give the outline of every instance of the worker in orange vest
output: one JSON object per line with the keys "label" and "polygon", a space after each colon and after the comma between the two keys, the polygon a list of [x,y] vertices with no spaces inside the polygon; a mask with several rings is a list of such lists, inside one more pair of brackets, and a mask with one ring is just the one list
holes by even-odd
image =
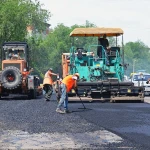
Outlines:
{"label": "worker in orange vest", "polygon": [[43,82],[43,88],[46,93],[45,96],[46,101],[50,101],[51,96],[53,92],[53,86],[52,88],[53,82],[52,78],[53,74],[55,76],[59,75],[52,72],[53,70],[54,69],[50,68],[49,69],[45,74]]}
{"label": "worker in orange vest", "polygon": [[[64,78],[61,82],[60,89],[61,87],[61,97],[59,102],[57,106],[56,112],[61,113],[69,113],[70,111],[68,109],[68,92],[72,91],[71,90],[71,89],[75,89],[76,91],[77,87],[77,79],[79,79],[79,73],[75,73],[74,75],[69,75]],[[64,110],[61,110],[61,108],[63,104],[64,102]]]}

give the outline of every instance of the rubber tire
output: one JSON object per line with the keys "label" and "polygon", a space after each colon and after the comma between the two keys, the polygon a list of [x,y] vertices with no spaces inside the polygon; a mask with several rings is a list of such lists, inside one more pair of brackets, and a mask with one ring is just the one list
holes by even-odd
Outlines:
{"label": "rubber tire", "polygon": [[[19,84],[20,86],[22,82],[22,74],[21,74],[19,69],[13,66],[9,66],[7,67],[2,71],[1,78],[2,86],[7,89],[14,89],[18,88]],[[13,74],[15,78],[16,79],[12,82],[7,82],[6,77],[9,73]]]}

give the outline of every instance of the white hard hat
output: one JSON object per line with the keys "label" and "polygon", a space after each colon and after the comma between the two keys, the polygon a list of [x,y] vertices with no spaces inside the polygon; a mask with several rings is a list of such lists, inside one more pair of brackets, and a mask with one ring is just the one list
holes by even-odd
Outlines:
{"label": "white hard hat", "polygon": [[79,73],[77,73],[73,74],[79,78],[80,77]]}

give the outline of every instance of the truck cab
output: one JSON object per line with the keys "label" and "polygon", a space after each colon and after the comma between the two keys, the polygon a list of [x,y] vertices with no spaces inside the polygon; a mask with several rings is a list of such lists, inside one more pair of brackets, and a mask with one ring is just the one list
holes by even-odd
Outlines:
{"label": "truck cab", "polygon": [[3,42],[2,53],[2,70],[9,66],[14,66],[20,70],[20,72],[27,71],[29,70],[29,56],[28,52],[29,54],[28,44],[25,42],[5,42],[4,44]]}

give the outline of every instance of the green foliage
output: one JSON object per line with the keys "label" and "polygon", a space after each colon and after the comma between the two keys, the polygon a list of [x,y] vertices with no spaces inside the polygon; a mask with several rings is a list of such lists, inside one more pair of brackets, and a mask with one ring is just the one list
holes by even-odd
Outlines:
{"label": "green foliage", "polygon": [[[35,31],[40,33],[42,31],[46,29],[46,23],[49,19],[51,15],[47,10],[42,9],[40,2],[37,0],[34,1],[34,2],[30,0],[0,0],[0,44],[1,44],[5,41],[26,41],[28,37],[27,27],[31,26],[34,30]],[[36,41],[37,38],[33,37],[33,38],[30,39],[30,37],[28,40],[31,47],[31,56],[33,56],[31,60],[31,66],[33,66],[36,68],[36,72],[40,74],[42,72],[40,72],[36,63],[37,61],[39,65],[38,59],[39,55],[44,55],[44,53],[38,49],[39,45],[42,40],[43,39],[38,38],[38,40]]]}
{"label": "green foliage", "polygon": [[[71,45],[73,45],[73,41],[70,37],[69,35],[74,28],[80,27],[82,27],[78,25],[70,26],[72,27],[67,27],[62,24],[59,24],[48,36],[44,41],[43,45],[48,53],[47,58],[48,56],[47,68],[52,67],[57,73],[62,74],[62,70],[61,61],[62,61],[61,59],[62,53],[69,52],[70,52]],[[83,40],[78,41],[82,43],[81,46],[86,44],[89,43],[90,39],[89,41]],[[86,22],[86,26],[92,26],[94,25],[88,22]],[[43,71],[47,69],[45,67]],[[85,26],[81,26],[83,27],[85,27]]]}
{"label": "green foliage", "polygon": [[128,63],[129,65],[129,66],[127,70],[127,74],[130,75],[131,71],[132,73],[134,69],[136,72],[137,70],[141,70],[142,69],[148,71],[146,72],[150,72],[150,66],[148,65],[150,62],[150,48],[144,44],[144,43],[140,41],[135,41],[137,42],[129,42],[125,44],[125,63]]}
{"label": "green foliage", "polygon": [[[39,38],[35,40],[37,42],[31,44],[32,50],[32,54],[34,51],[37,55],[32,58],[34,58],[32,62],[32,67],[36,68],[37,71],[42,77],[46,71],[49,67],[52,67],[57,74],[58,72],[61,76],[62,71],[61,60],[62,53],[69,52],[70,52],[71,45],[82,47],[83,47],[87,50],[88,49],[88,45],[91,44],[97,45],[97,37],[91,37],[87,38],[81,37],[75,38],[69,37],[69,35],[74,28],[81,27],[87,27],[87,23],[85,26],[74,25],[70,27],[68,27],[62,24],[59,24],[53,29],[45,39],[39,39]],[[128,68],[126,71],[127,76],[128,74],[129,76],[133,69],[133,60],[137,60],[135,62],[135,70],[146,69],[148,73],[150,69],[148,65],[144,65],[150,63],[149,59],[150,57],[149,48],[145,44],[140,41],[136,41],[138,42],[129,42],[125,44],[125,63],[129,64]],[[109,40],[110,46],[115,44],[115,42],[114,38],[108,38]],[[91,50],[96,51],[96,48]],[[38,37],[33,37],[36,38]]]}
{"label": "green foliage", "polygon": [[[89,44],[97,45],[97,38],[95,37],[83,38],[85,37],[79,38],[70,38],[69,34],[70,34],[73,29],[79,27],[97,27],[92,23],[86,21],[85,25],[78,25],[76,24],[70,27],[68,27],[63,24],[59,24],[50,32],[48,36],[44,38],[40,36],[33,35],[32,37],[27,39],[27,32],[26,27],[32,25],[37,33],[41,33],[45,29],[46,25],[45,23],[48,21],[51,15],[48,11],[41,8],[42,5],[37,0],[34,2],[30,0],[0,0],[0,44],[5,41],[23,41],[28,40],[30,48],[30,59],[31,61],[30,66],[34,68],[35,72],[42,77],[49,67],[52,67],[56,73],[62,73],[61,58],[62,53],[69,52],[72,45],[76,47],[83,47],[87,50]],[[135,70],[144,69],[150,72],[150,68],[148,64],[150,63],[150,59],[149,47],[140,41],[135,42],[129,42],[125,44],[125,63],[129,64],[127,71],[126,71],[128,75],[132,72],[133,68],[133,61],[135,61]],[[114,42],[114,38],[108,38],[109,40],[110,46],[115,44]],[[91,49],[96,50],[97,49]]]}
{"label": "green foliage", "polygon": [[[49,35],[45,38],[41,38],[36,36],[34,36],[28,40],[29,45],[30,43],[31,53],[31,66],[35,69],[36,73],[40,74],[43,77],[48,68],[52,67],[55,72],[60,74],[61,76],[62,72],[62,68],[61,63],[62,53],[66,53],[70,52],[71,45],[73,44],[72,38],[70,38],[69,34],[74,28],[81,27],[85,27],[85,26],[73,25],[75,26],[68,27],[62,24],[58,24],[54,29],[50,31]],[[91,39],[83,39],[85,40],[80,40],[82,46],[85,45],[89,44],[90,41],[91,43]],[[93,25],[88,22],[86,22],[86,26],[94,26]],[[95,44],[97,44],[97,37],[96,40],[94,38]]]}
{"label": "green foliage", "polygon": [[27,33],[27,26],[31,26],[36,27],[37,30],[40,31],[44,29],[45,27],[45,22],[49,19],[50,15],[50,14],[47,10],[43,10],[41,7],[41,4],[37,1],[33,2],[30,0],[1,0],[0,11],[0,42],[7,41],[24,41],[26,37]]}

